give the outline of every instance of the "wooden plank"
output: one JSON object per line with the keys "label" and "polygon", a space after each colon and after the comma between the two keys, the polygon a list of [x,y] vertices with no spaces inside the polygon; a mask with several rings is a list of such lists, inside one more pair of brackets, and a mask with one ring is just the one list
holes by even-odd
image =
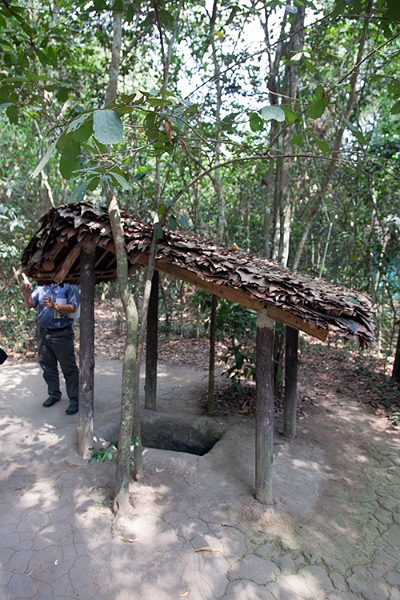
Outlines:
{"label": "wooden plank", "polygon": [[[266,309],[269,317],[293,328],[299,330],[324,342],[329,332],[312,324],[308,323],[286,311],[284,311],[274,306],[265,304],[253,298],[240,289],[217,284],[202,279],[193,272],[173,264],[169,259],[161,258],[156,261],[155,268],[164,273],[172,276],[218,296],[259,312]],[[142,265],[147,265],[148,259],[147,255],[143,254],[139,258],[137,262]]]}
{"label": "wooden plank", "polygon": [[272,504],[273,500],[272,487],[273,437],[274,429],[274,321],[267,316],[266,311],[261,311],[258,316],[257,321],[256,348],[256,432],[255,499],[264,504]]}
{"label": "wooden plank", "polygon": [[73,265],[76,260],[80,254],[81,244],[76,244],[70,251],[64,260],[59,267],[54,277],[54,281],[57,283],[62,283],[65,279]]}
{"label": "wooden plank", "polygon": [[94,307],[95,281],[95,246],[82,246],[80,253],[81,302],[80,325],[79,394],[78,452],[81,457],[87,460],[90,455],[89,449],[93,444],[93,438],[94,426],[93,422],[94,400]]}
{"label": "wooden plank", "polygon": [[296,436],[296,418],[297,396],[297,382],[298,360],[298,332],[297,330],[287,326],[286,329],[285,352],[285,377],[284,408],[284,424],[283,429],[284,437],[288,439],[294,439]]}
{"label": "wooden plank", "polygon": [[159,291],[159,271],[154,271],[148,309],[146,343],[145,399],[145,408],[151,410],[156,410],[157,384],[158,339],[158,313]]}

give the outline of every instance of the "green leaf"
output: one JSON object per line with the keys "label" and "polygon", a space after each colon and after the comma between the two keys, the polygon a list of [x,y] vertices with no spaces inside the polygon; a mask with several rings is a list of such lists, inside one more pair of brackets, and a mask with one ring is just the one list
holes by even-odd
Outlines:
{"label": "green leaf", "polygon": [[71,179],[73,172],[79,170],[80,168],[80,161],[74,160],[69,160],[65,159],[63,155],[61,155],[59,165],[60,172],[63,177],[67,180]]}
{"label": "green leaf", "polygon": [[359,142],[360,144],[364,145],[367,143],[365,138],[361,131],[360,131],[350,122],[346,119],[343,119],[343,120],[345,124],[348,128],[354,135]]}
{"label": "green leaf", "polygon": [[6,108],[6,113],[9,119],[10,123],[14,124],[18,124],[18,117],[19,113],[18,109],[15,105],[11,105]]}
{"label": "green leaf", "polygon": [[285,113],[283,109],[282,111],[282,108],[275,106],[266,106],[261,109],[261,115],[263,119],[267,121],[271,120],[275,120],[279,122],[283,122],[285,119]]}
{"label": "green leaf", "polygon": [[300,147],[304,146],[303,145],[304,134],[300,134],[293,137],[290,142],[291,145],[296,145]]}
{"label": "green leaf", "polygon": [[282,105],[281,108],[283,111],[285,115],[285,119],[287,123],[294,123],[297,119],[297,115],[290,107]]}
{"label": "green leaf", "polygon": [[9,102],[4,103],[0,104],[0,110],[4,110],[12,104]]}
{"label": "green leaf", "polygon": [[113,10],[117,12],[122,12],[124,9],[124,4],[123,0],[114,0]]}
{"label": "green leaf", "polygon": [[185,229],[188,229],[190,226],[190,224],[188,219],[185,214],[181,214],[179,218],[180,225]]}
{"label": "green leaf", "polygon": [[177,227],[177,220],[175,216],[174,215],[170,215],[168,222],[168,229],[172,231],[175,231]]}
{"label": "green leaf", "polygon": [[337,18],[339,15],[343,13],[345,8],[345,4],[344,0],[339,0],[336,4],[331,14],[332,19],[333,18]]}
{"label": "green leaf", "polygon": [[74,202],[78,203],[82,201],[86,193],[88,187],[89,181],[85,181],[80,184],[80,185],[76,187],[70,195],[68,199],[68,202]]}
{"label": "green leaf", "polygon": [[157,107],[172,105],[172,102],[166,99],[149,97],[148,99],[148,103],[152,106]]}
{"label": "green leaf", "polygon": [[64,147],[62,151],[62,155],[65,161],[75,161],[77,160],[77,156],[81,153],[81,148],[80,144],[73,139],[71,138]]}
{"label": "green leaf", "polygon": [[156,235],[157,239],[162,239],[164,234],[163,229],[161,225],[158,225],[157,229],[156,230]]}
{"label": "green leaf", "polygon": [[61,87],[58,91],[56,95],[57,100],[62,103],[66,102],[68,98],[69,94],[69,89],[65,87]]}
{"label": "green leaf", "polygon": [[103,144],[108,145],[115,144],[121,141],[123,136],[123,127],[122,122],[117,112],[113,110],[106,109],[102,110],[95,110],[93,114],[93,134],[97,141]]}
{"label": "green leaf", "polygon": [[93,132],[93,125],[91,121],[87,121],[73,133],[72,138],[77,142],[81,144],[87,140],[89,139]]}
{"label": "green leaf", "polygon": [[76,118],[72,121],[69,124],[65,132],[67,134],[77,130],[88,118],[90,116],[87,114],[81,114]]}
{"label": "green leaf", "polygon": [[97,187],[98,186],[100,181],[100,177],[98,176],[96,176],[89,180],[88,179],[88,184],[87,189],[90,191],[94,191]]}
{"label": "green leaf", "polygon": [[260,116],[258,113],[252,112],[250,113],[249,114],[249,122],[251,130],[254,132],[262,131],[262,130],[264,126],[264,121]]}
{"label": "green leaf", "polygon": [[398,0],[387,0],[387,17],[389,21],[394,22],[400,22],[400,4]]}
{"label": "green leaf", "polygon": [[329,103],[329,97],[322,97],[316,101],[311,104],[307,109],[304,115],[309,118],[316,119],[320,118],[323,114],[326,108]]}
{"label": "green leaf", "polygon": [[42,51],[38,49],[36,52],[37,55],[42,66],[47,66],[48,62],[48,59],[47,54],[46,54]]}
{"label": "green leaf", "polygon": [[392,107],[390,111],[391,114],[394,115],[395,115],[400,113],[400,101],[397,101]]}
{"label": "green leaf", "polygon": [[37,166],[32,173],[30,177],[35,178],[43,169],[49,160],[56,147],[57,141],[57,140],[53,142],[44,155]]}
{"label": "green leaf", "polygon": [[124,190],[131,190],[131,187],[127,181],[123,176],[111,170],[110,175]]}
{"label": "green leaf", "polygon": [[325,154],[329,152],[329,145],[324,141],[314,136],[313,136],[315,141],[317,144],[320,150]]}

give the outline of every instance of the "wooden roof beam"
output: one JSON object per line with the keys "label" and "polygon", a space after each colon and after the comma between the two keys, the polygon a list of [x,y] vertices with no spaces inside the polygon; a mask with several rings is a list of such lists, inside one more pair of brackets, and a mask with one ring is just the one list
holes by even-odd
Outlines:
{"label": "wooden roof beam", "polygon": [[81,244],[75,244],[70,251],[64,260],[61,264],[54,277],[54,281],[57,283],[62,283],[67,276],[74,263],[80,254]]}
{"label": "wooden roof beam", "polygon": [[[259,312],[265,308],[269,317],[293,328],[303,332],[322,341],[326,340],[329,331],[304,321],[288,312],[268,304],[265,304],[253,298],[242,290],[218,284],[202,279],[192,272],[176,265],[166,258],[156,259],[155,268],[159,271],[172,276],[213,294]],[[137,263],[144,265],[148,265],[148,257],[145,253],[138,258]]]}

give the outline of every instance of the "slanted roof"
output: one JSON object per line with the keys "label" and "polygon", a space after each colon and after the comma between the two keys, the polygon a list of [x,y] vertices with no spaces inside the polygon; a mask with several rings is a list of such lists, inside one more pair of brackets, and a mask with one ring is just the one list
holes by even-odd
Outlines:
{"label": "slanted roof", "polygon": [[[323,340],[330,332],[345,339],[358,340],[362,346],[374,342],[373,306],[368,296],[283,267],[273,261],[231,249],[191,233],[179,231],[165,231],[157,246],[156,269],[190,283],[200,288],[258,311],[265,309],[270,317]],[[84,244],[95,245],[95,272],[96,282],[115,280],[116,276],[116,264],[115,251],[107,209],[87,203],[63,205],[50,211],[41,218],[41,226],[23,253],[21,261],[25,272],[40,284],[50,281],[80,283],[80,247]],[[121,215],[127,252],[132,271],[148,263],[148,255],[153,233],[153,226],[137,217],[122,211]]]}

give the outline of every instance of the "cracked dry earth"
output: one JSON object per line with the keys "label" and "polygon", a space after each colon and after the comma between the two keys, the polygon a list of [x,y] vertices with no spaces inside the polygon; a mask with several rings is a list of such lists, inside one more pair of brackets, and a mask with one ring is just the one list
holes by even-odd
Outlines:
{"label": "cracked dry earth", "polygon": [[[254,501],[254,423],[250,419],[227,417],[227,433],[204,457],[147,448],[144,455],[145,483],[131,485],[132,514],[114,527],[110,506],[115,464],[84,463],[76,456],[76,416],[65,415],[66,399],[49,409],[41,406],[45,390],[37,363],[6,362],[0,369],[1,486],[0,491],[0,600],[161,600],[181,598],[192,600],[400,600],[400,437],[388,428],[387,421],[367,413],[363,407],[351,398],[322,390],[306,418],[300,421],[297,440],[289,443],[276,435],[274,465],[274,505],[267,509]],[[159,409],[169,413],[199,414],[199,399],[207,387],[205,372],[188,367],[162,364],[159,370]],[[95,428],[104,427],[118,413],[121,376],[121,361],[96,358]]]}

